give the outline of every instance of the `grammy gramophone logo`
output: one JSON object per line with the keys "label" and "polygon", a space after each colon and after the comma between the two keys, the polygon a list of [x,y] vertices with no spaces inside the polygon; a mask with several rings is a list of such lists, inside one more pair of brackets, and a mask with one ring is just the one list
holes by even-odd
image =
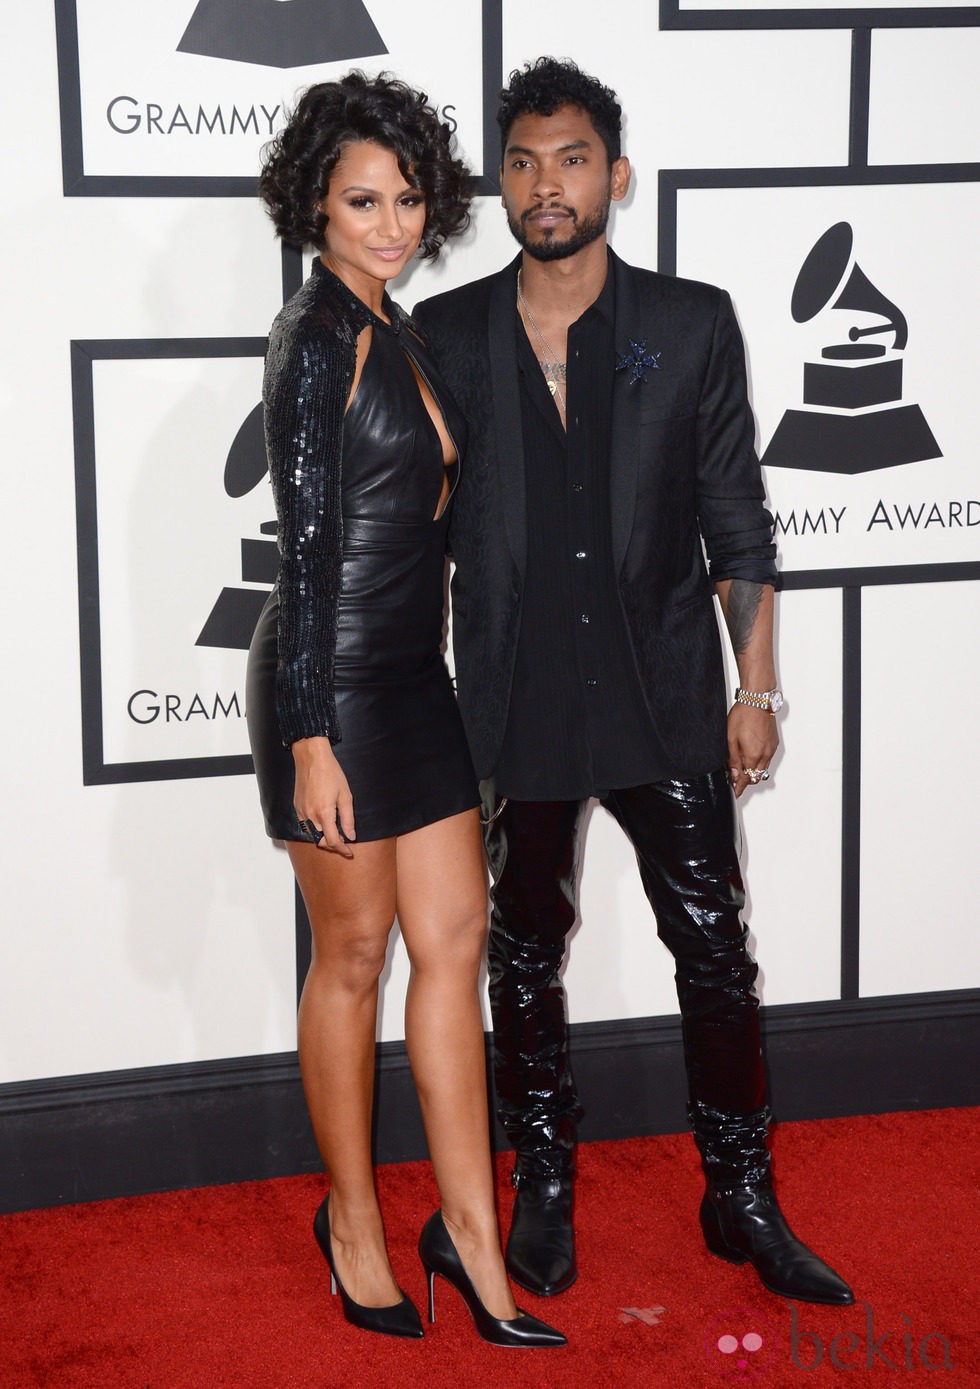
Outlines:
{"label": "grammy gramophone logo", "polygon": [[870,280],[852,256],[853,232],[849,222],[838,222],[823,233],[805,259],[792,293],[791,314],[797,324],[807,323],[825,313],[830,342],[821,349],[820,359],[803,364],[803,408],[786,410],[763,457],[764,465],[852,475],[943,456],[918,403],[902,403],[904,352],[909,338],[906,317]]}
{"label": "grammy gramophone logo", "polygon": [[361,0],[284,0],[199,0],[178,46],[179,52],[282,68],[287,68],[387,54],[388,50]]}
{"label": "grammy gramophone logo", "polygon": [[[242,583],[265,584],[265,588],[223,587],[196,641],[197,646],[246,650],[250,644],[254,629],[270,589],[277,577],[279,554],[275,540],[247,538],[241,540],[241,561]],[[232,442],[224,470],[225,493],[232,499],[243,497],[260,482],[268,470],[263,423],[263,407],[260,403],[249,413]],[[263,536],[276,535],[276,521],[261,523],[260,532]]]}

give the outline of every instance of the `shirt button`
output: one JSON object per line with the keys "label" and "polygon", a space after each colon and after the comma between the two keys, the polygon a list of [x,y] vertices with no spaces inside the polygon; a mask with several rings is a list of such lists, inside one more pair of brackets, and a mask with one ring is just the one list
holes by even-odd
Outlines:
{"label": "shirt button", "polygon": [[588,613],[582,613],[580,621],[584,624],[588,624],[590,619]]}
{"label": "shirt button", "polygon": [[583,484],[576,482],[572,482],[572,490],[580,494],[583,490]]}
{"label": "shirt button", "polygon": [[587,552],[583,550],[576,551],[576,558],[580,560],[587,558]]}
{"label": "shirt button", "polygon": [[595,678],[591,678],[586,681],[587,687],[591,689],[597,687],[598,682]]}

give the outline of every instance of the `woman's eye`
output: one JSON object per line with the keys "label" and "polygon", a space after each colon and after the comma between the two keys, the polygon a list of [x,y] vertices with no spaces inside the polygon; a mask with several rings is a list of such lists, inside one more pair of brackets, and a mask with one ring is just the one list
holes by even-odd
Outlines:
{"label": "woman's eye", "polygon": [[404,196],[400,201],[401,205],[410,208],[421,206],[424,200],[421,194],[412,194]]}
{"label": "woman's eye", "polygon": [[359,209],[365,209],[372,206],[372,200],[367,197],[357,197],[351,199],[349,205],[354,208]]}

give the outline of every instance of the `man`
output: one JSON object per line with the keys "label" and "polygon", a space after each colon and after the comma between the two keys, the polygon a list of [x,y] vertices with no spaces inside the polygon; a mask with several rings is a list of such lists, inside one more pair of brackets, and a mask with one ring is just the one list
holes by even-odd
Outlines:
{"label": "man", "polygon": [[[707,1180],[700,1218],[708,1249],[735,1263],[751,1261],[769,1290],[793,1298],[840,1304],[854,1301],[848,1285],[791,1234],[772,1193],[754,961],[747,952],[733,798],[766,776],[777,745],[778,692],[772,648],[774,551],[747,399],[742,345],[729,298],[719,289],[628,267],[606,248],[609,204],[626,196],[632,170],[620,147],[621,111],[613,93],[570,63],[544,57],[513,75],[501,101],[502,201],[521,255],[500,273],[425,302],[415,312],[472,427],[452,524],[454,645],[460,706],[487,803],[487,849],[494,881],[489,952],[497,1092],[501,1118],[516,1149],[514,1217],[507,1247],[508,1268],[521,1285],[544,1296],[564,1291],[576,1278],[572,1217],[575,1122],[581,1111],[567,1060],[564,998],[559,976],[566,934],[575,920],[580,826],[589,797],[597,796],[630,838],[661,937],[675,957],[692,1126]],[[740,685],[729,711],[712,592],[717,592],[737,661]]]}

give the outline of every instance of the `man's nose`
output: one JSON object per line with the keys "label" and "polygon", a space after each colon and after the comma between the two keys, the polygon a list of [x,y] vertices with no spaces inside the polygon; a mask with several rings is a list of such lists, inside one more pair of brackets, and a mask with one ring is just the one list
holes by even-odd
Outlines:
{"label": "man's nose", "polygon": [[561,190],[562,185],[558,170],[553,166],[540,166],[537,172],[532,191],[535,197],[542,201],[557,197]]}

